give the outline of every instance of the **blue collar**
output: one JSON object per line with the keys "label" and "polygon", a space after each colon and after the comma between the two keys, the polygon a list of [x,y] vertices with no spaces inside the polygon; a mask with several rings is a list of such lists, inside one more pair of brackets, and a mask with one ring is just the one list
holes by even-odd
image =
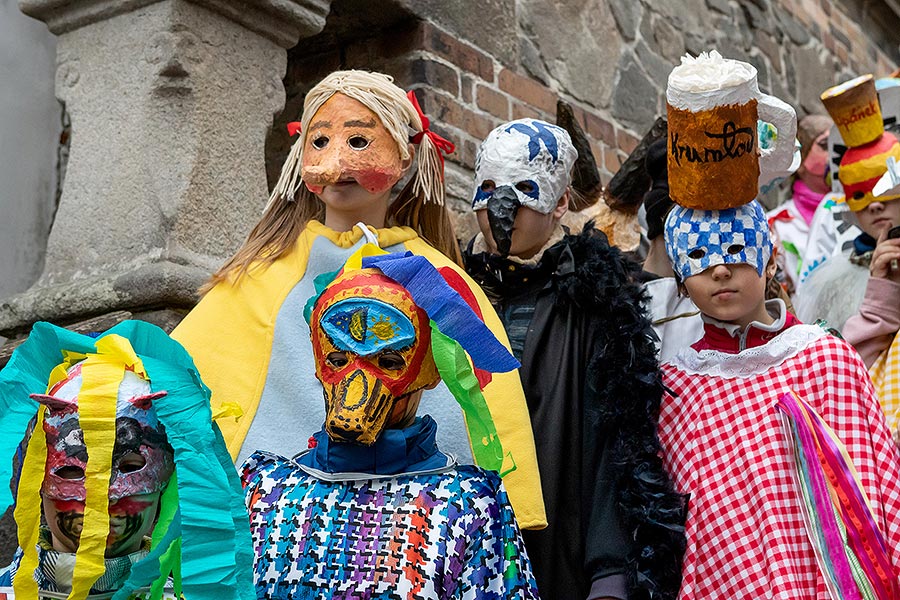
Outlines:
{"label": "blue collar", "polygon": [[324,428],[312,436],[317,444],[306,453],[296,459],[299,464],[330,473],[370,473],[382,475],[389,475],[443,468],[448,464],[448,457],[438,450],[435,440],[437,425],[429,415],[416,418],[413,424],[404,429],[385,429],[372,446],[364,446],[343,442],[335,442],[330,439]]}
{"label": "blue collar", "polygon": [[877,240],[871,236],[863,232],[853,240],[854,251],[858,256],[874,250],[877,243]]}

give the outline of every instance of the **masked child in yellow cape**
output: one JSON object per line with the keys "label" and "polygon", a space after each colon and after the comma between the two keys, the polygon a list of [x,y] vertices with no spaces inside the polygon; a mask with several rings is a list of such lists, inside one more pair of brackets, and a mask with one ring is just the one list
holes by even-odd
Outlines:
{"label": "masked child in yellow cape", "polygon": [[[324,418],[321,384],[315,379],[309,329],[302,315],[306,300],[316,293],[314,282],[319,275],[334,273],[366,241],[393,252],[406,250],[425,257],[447,277],[458,280],[495,336],[508,347],[503,327],[480,288],[458,267],[459,251],[444,202],[443,151],[452,151],[453,145],[429,130],[429,123],[412,94],[407,95],[385,75],[360,71],[341,71],[330,74],[307,94],[301,123],[292,125],[299,134],[261,219],[241,249],[212,278],[200,303],[172,334],[189,349],[213,395],[213,403],[236,402],[245,414],[237,422],[220,423],[232,456],[241,461],[257,448],[289,456],[306,449],[308,437],[317,431]],[[540,528],[546,524],[529,417],[517,371],[493,375],[483,392],[504,448],[503,478],[521,528]],[[425,394],[424,402],[439,425],[439,444],[465,463],[472,462],[472,448],[465,442],[467,429],[460,409],[437,398],[451,395],[443,384]],[[392,203],[391,189],[412,169],[414,160],[417,167]]]}

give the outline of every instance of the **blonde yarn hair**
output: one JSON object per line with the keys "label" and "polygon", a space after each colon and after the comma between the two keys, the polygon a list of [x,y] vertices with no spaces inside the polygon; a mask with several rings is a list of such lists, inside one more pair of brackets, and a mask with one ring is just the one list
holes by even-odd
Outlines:
{"label": "blonde yarn hair", "polygon": [[376,114],[397,145],[401,159],[410,159],[410,140],[417,138],[416,168],[410,180],[388,209],[388,224],[412,227],[424,240],[461,265],[461,257],[452,224],[444,204],[443,161],[438,148],[428,134],[423,136],[423,121],[404,91],[393,83],[393,78],[384,74],[359,70],[334,71],[308,92],[304,101],[300,134],[292,147],[260,220],[236,254],[224,264],[199,291],[204,293],[231,275],[236,281],[255,263],[269,264],[291,249],[307,222],[314,219],[323,220],[325,212],[324,204],[303,184],[301,171],[304,146],[311,121],[320,108],[334,95],[340,93],[359,102]]}

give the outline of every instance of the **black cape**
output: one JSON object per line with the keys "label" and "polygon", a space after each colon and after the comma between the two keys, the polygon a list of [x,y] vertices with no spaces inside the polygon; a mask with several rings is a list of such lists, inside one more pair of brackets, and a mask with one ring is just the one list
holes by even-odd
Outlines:
{"label": "black cape", "polygon": [[685,546],[684,527],[685,501],[675,492],[662,464],[656,426],[663,388],[653,346],[654,334],[643,308],[644,294],[639,281],[640,267],[608,244],[605,236],[589,224],[580,235],[568,235],[545,251],[537,265],[527,266],[486,253],[473,254],[471,241],[464,255],[467,272],[483,287],[497,309],[511,339],[513,350],[522,363],[520,373],[531,416],[549,526],[544,530],[522,532],[543,599],[586,599],[594,579],[624,574],[629,599],[676,598],[681,582],[681,561]]}

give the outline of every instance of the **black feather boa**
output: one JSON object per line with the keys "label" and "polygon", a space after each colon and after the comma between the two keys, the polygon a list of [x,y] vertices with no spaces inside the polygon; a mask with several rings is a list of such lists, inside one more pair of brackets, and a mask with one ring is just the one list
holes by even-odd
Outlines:
{"label": "black feather boa", "polygon": [[591,358],[585,396],[592,402],[597,425],[608,431],[619,432],[613,447],[620,506],[626,527],[635,542],[628,557],[626,570],[630,599],[676,599],[680,588],[682,560],[686,545],[684,530],[686,498],[674,490],[671,480],[663,466],[657,428],[663,386],[654,348],[655,336],[645,310],[646,295],[638,280],[639,266],[607,243],[606,237],[589,223],[581,234],[568,237],[548,251],[571,252],[573,269],[557,270],[554,279],[558,302],[598,315],[609,326],[600,329],[604,339],[597,345],[602,350]]}

